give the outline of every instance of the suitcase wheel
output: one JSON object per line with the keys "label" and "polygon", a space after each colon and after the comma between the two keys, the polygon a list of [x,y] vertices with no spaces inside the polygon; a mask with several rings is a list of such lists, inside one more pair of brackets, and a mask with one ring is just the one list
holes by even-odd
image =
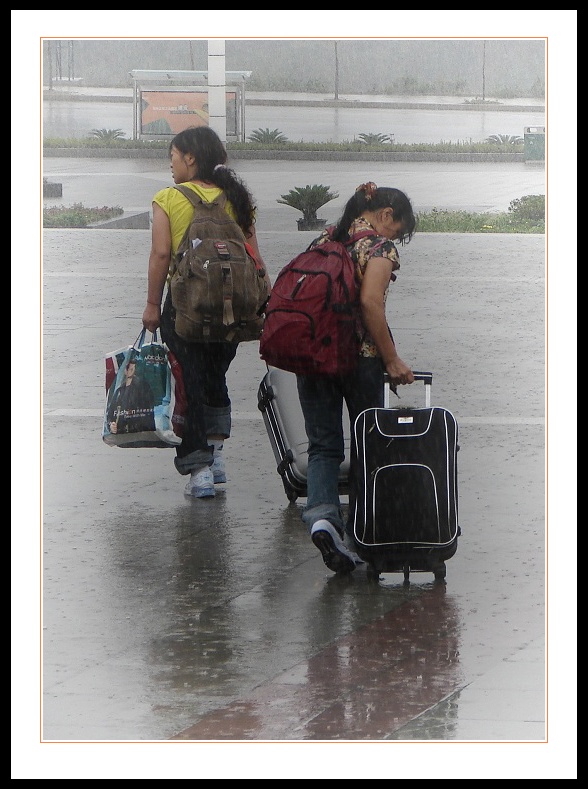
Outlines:
{"label": "suitcase wheel", "polygon": [[366,576],[369,581],[379,581],[380,576],[380,572],[372,563],[366,563]]}
{"label": "suitcase wheel", "polygon": [[285,492],[287,497],[290,502],[294,502],[298,499],[298,494],[283,478],[283,484]]}
{"label": "suitcase wheel", "polygon": [[440,562],[433,570],[435,581],[440,582],[445,581],[446,573],[446,567],[445,562]]}

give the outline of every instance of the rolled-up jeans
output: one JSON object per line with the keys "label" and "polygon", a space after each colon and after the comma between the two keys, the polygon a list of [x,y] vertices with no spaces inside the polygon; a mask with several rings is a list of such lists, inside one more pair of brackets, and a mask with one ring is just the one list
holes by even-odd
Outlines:
{"label": "rolled-up jeans", "polygon": [[343,402],[347,407],[352,432],[355,419],[360,412],[371,407],[382,407],[384,403],[384,368],[380,358],[360,357],[356,371],[350,376],[297,376],[297,385],[308,441],[307,502],[301,517],[309,530],[317,520],[325,519],[335,526],[341,534],[352,531],[352,514],[355,508],[356,490],[356,462],[354,442],[351,440],[349,482],[349,514],[345,523],[339,493],[339,468],[345,457],[345,439],[343,429]]}
{"label": "rolled-up jeans", "polygon": [[174,311],[168,291],[162,312],[161,325],[161,337],[176,356],[182,369],[187,404],[182,441],[176,449],[175,466],[179,473],[185,475],[202,465],[211,465],[213,458],[213,449],[208,443],[208,436],[215,435],[229,438],[231,431],[231,403],[225,376],[238,350],[238,344],[226,342],[186,342],[176,334],[174,327]]}

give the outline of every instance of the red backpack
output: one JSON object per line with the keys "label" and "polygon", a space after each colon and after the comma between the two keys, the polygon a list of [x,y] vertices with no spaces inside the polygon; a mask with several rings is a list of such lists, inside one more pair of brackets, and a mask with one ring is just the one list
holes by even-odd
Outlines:
{"label": "red backpack", "polygon": [[357,233],[344,243],[330,240],[308,249],[295,257],[280,271],[273,286],[265,312],[265,318],[260,343],[260,356],[268,365],[303,375],[348,375],[356,368],[359,349],[359,284],[356,277],[356,266],[347,248],[363,237],[377,234],[370,230]]}

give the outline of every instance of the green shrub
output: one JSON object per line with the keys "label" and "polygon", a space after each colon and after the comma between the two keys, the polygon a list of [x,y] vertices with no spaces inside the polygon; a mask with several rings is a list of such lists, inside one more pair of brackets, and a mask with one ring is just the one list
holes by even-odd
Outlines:
{"label": "green shrub", "polygon": [[508,211],[518,220],[534,222],[545,222],[545,195],[527,195],[523,197],[515,200],[510,203]]}
{"label": "green shrub", "polygon": [[[389,142],[370,145],[371,152],[445,153],[523,153],[523,143],[474,142],[470,139],[455,142],[442,140],[438,143],[401,143]],[[231,151],[250,151],[269,150],[292,151],[322,151],[361,152],[366,150],[366,143],[357,140],[338,143],[330,142],[316,142],[290,141],[284,142],[228,141],[226,146],[229,156]],[[97,138],[87,137],[85,138],[43,138],[43,147],[47,149],[68,148],[105,148],[143,150],[161,150],[164,158],[167,154],[170,140],[150,140],[110,139],[107,143]]]}
{"label": "green shrub", "polygon": [[124,150],[126,149],[135,150],[162,150],[162,157],[166,157],[169,146],[169,141],[155,140],[138,140],[115,138],[107,140],[97,137],[87,137],[83,138],[43,138],[43,147],[47,149],[65,148],[63,149],[76,148],[101,149],[107,148]]}
{"label": "green shrub", "polygon": [[[447,211],[434,208],[430,212],[418,213],[417,218],[417,232],[469,233],[516,233],[527,234],[532,233],[541,234],[545,233],[545,223],[544,214],[532,216],[530,211],[526,214],[518,209],[518,205],[525,206],[535,202],[534,198],[541,200],[542,196],[527,196],[511,202],[508,212],[486,213],[471,213],[463,211]],[[515,211],[511,208],[516,204]]]}
{"label": "green shrub", "polygon": [[91,224],[109,219],[122,215],[125,211],[120,207],[102,207],[86,208],[80,203],[76,203],[69,207],[61,206],[55,206],[43,209],[43,227],[48,228],[83,228]]}

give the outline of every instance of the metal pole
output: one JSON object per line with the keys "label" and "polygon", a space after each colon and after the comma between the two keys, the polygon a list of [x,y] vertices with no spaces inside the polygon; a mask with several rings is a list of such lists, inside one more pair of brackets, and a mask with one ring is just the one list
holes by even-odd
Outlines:
{"label": "metal pole", "polygon": [[137,119],[138,109],[138,90],[137,81],[135,78],[133,81],[133,140],[137,140],[138,136],[137,133],[138,117]]}
{"label": "metal pole", "polygon": [[483,57],[482,80],[482,101],[485,102],[485,74],[486,52],[486,40],[483,43]]}
{"label": "metal pole", "polygon": [[239,133],[239,139],[244,142],[246,138],[246,133],[245,112],[246,108],[245,99],[245,78],[243,75],[241,86],[240,96],[239,98],[241,110],[241,115],[240,126],[238,129]]}
{"label": "metal pole", "polygon": [[339,72],[338,49],[338,42],[336,41],[334,42],[335,54],[335,88],[334,99],[337,100],[339,99]]}

